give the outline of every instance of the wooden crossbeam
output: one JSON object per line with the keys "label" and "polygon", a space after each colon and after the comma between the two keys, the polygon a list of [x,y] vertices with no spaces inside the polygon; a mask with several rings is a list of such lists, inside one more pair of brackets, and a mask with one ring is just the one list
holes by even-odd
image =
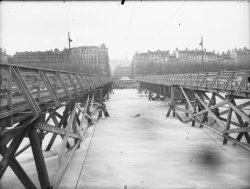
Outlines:
{"label": "wooden crossbeam", "polygon": [[241,128],[229,129],[224,131],[224,133],[229,133],[227,134],[235,133],[250,132],[250,127],[243,127]]}
{"label": "wooden crossbeam", "polygon": [[24,137],[25,132],[23,131],[13,139],[9,147],[8,148],[7,152],[4,154],[2,160],[1,158],[0,167],[0,179],[1,179],[6,169],[9,164],[9,161],[14,158],[14,155],[19,146],[22,141]]}
{"label": "wooden crossbeam", "polygon": [[230,74],[227,80],[222,88],[222,89],[224,92],[227,88],[230,82],[231,82],[234,75],[234,72],[230,73]]}
{"label": "wooden crossbeam", "polygon": [[66,145],[67,144],[70,130],[71,129],[75,114],[76,111],[75,104],[74,104],[71,110],[69,121],[66,128],[66,132],[63,139],[58,156],[57,164],[52,177],[52,182],[53,188],[58,188],[60,182],[64,173],[65,169],[66,168],[62,167],[63,160],[65,155],[65,151]]}
{"label": "wooden crossbeam", "polygon": [[62,78],[60,73],[58,72],[56,72],[56,76],[57,78],[60,82],[64,90],[64,91],[69,98],[72,99],[72,96],[69,90],[68,91],[68,87],[64,82]]}
{"label": "wooden crossbeam", "polygon": [[195,96],[203,106],[210,114],[213,118],[215,121],[216,119],[216,121],[221,127],[221,129],[225,129],[225,126],[222,122],[214,113],[213,111],[212,113],[212,111],[201,99],[195,92],[194,94]]}
{"label": "wooden crossbeam", "polygon": [[[9,165],[10,167],[13,171],[24,186],[26,188],[32,189],[36,189],[36,187],[33,183],[29,177],[18,162],[15,158],[11,158],[9,161]],[[0,154],[3,156],[7,153],[8,149],[5,145],[0,145]]]}
{"label": "wooden crossbeam", "polygon": [[[229,130],[231,122],[232,114],[232,110],[230,107],[229,112],[227,117],[227,121],[225,130]],[[223,144],[227,144],[227,142],[228,138],[226,137],[224,137],[228,135],[228,133],[224,135],[224,136]]]}
{"label": "wooden crossbeam", "polygon": [[40,108],[30,92],[18,68],[19,67],[12,67],[12,74],[18,87],[21,91],[25,100],[29,106],[32,111],[34,115],[38,115],[41,111]]}
{"label": "wooden crossbeam", "polygon": [[[43,189],[47,189],[50,188],[50,183],[46,166],[41,148],[40,143],[40,141],[36,131],[34,128],[30,128],[28,131],[28,133],[32,150],[36,166],[39,180],[41,188]],[[36,123],[35,124],[36,126]]]}
{"label": "wooden crossbeam", "polygon": [[60,104],[60,102],[58,98],[57,97],[56,91],[54,91],[50,82],[48,78],[45,73],[41,70],[40,69],[40,73],[45,85],[49,92],[52,99],[56,106],[59,106]]}
{"label": "wooden crossbeam", "polygon": [[[54,126],[50,124],[44,123],[38,123],[35,127],[36,129],[40,129],[41,130],[46,131],[57,134],[62,135],[64,136],[66,132],[65,129],[59,128],[58,126]],[[69,132],[69,137],[77,139],[80,139],[80,135],[78,134],[74,134],[76,133]]]}
{"label": "wooden crossbeam", "polygon": [[194,111],[194,110],[189,98],[188,97],[185,92],[183,88],[179,85],[179,87],[181,90],[183,94],[186,99],[187,102],[192,110],[193,113]]}
{"label": "wooden crossbeam", "polygon": [[249,71],[246,71],[244,74],[244,75],[241,80],[239,86],[236,88],[235,93],[239,93],[241,89],[243,86],[244,82],[245,82],[248,75],[249,75]]}

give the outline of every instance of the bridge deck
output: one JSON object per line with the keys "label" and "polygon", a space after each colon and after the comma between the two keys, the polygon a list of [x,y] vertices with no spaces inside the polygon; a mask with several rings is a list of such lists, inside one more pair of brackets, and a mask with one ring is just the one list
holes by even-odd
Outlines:
{"label": "bridge deck", "polygon": [[[107,105],[111,117],[101,120],[97,125],[85,163],[84,159],[87,149],[87,144],[82,145],[73,158],[60,185],[61,188],[110,189],[119,188],[124,189],[126,184],[128,189],[133,188],[188,188],[246,188],[250,186],[249,178],[250,174],[249,172],[250,166],[249,160],[250,152],[244,150],[238,146],[234,146],[230,143],[225,146],[221,145],[222,138],[209,130],[199,128],[195,128],[179,122],[176,118],[165,118],[167,106],[164,102],[148,101],[146,95],[140,95],[136,94],[136,90],[115,90],[110,100]],[[2,185],[3,189],[11,186],[17,179],[13,182],[7,182],[9,178],[10,170],[4,175]],[[49,170],[53,168],[53,165],[56,160],[47,154],[46,163]],[[36,178],[36,173],[31,169],[27,172]],[[26,162],[24,167],[32,167],[30,162]],[[90,137],[86,142],[90,143]]]}
{"label": "bridge deck", "polygon": [[[164,102],[158,102],[148,101],[146,96],[136,95],[136,90],[114,90],[115,93],[107,104],[111,117],[98,123],[96,129],[86,161],[81,174],[77,188],[96,189],[104,189],[123,188],[126,184],[128,189],[133,188],[182,188],[191,187],[204,188],[208,187],[215,188],[242,188],[250,186],[249,177],[250,176],[249,169],[250,168],[249,157],[250,153],[237,146],[228,145],[224,146],[221,145],[222,138],[209,130],[194,128],[181,123],[175,118],[165,118],[167,106]],[[83,161],[80,154],[72,161],[72,165],[68,170],[61,185],[62,188],[71,188],[76,179],[69,175],[78,175]],[[211,152],[215,156],[208,156]]]}

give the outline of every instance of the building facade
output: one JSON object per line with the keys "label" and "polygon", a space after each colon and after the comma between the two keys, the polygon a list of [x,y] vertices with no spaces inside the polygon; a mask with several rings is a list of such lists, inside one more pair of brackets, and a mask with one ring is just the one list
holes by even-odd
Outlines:
{"label": "building facade", "polygon": [[64,51],[59,51],[58,49],[54,49],[54,51],[50,50],[51,51],[47,51],[25,52],[16,52],[11,58],[9,62],[15,64],[22,64],[29,65],[44,64],[63,63],[68,63],[69,61],[69,54],[67,49],[62,50]]}
{"label": "building facade", "polygon": [[87,64],[91,65],[93,73],[94,72],[98,71],[97,72],[103,75],[110,75],[111,73],[109,62],[108,48],[103,44],[100,47],[96,46],[87,46],[75,47],[71,49],[70,60],[71,63],[78,64]]}
{"label": "building facade", "polygon": [[138,53],[138,52],[133,56],[132,67],[132,71],[134,76],[149,74],[156,74],[160,71],[156,69],[159,68],[163,65],[174,60],[176,58],[172,56],[170,56],[170,51],[162,51],[158,50],[156,51],[149,51],[145,53]]}
{"label": "building facade", "polygon": [[131,66],[123,66],[120,65],[116,66],[116,67],[113,72],[113,77],[116,78],[128,77],[131,78],[132,76],[132,71]]}
{"label": "building facade", "polygon": [[201,63],[202,61],[202,55],[203,57],[203,62],[216,62],[217,60],[217,53],[216,55],[215,51],[211,52],[207,52],[205,48],[203,52],[201,51],[196,49],[194,50],[187,50],[189,49],[184,50],[180,50],[176,49],[175,54],[176,54],[176,58],[179,62],[194,63]]}
{"label": "building facade", "polygon": [[247,49],[245,46],[242,50],[241,48],[239,49],[236,48],[231,51],[231,56],[234,60],[235,62],[242,63],[247,63],[249,62],[250,64],[250,49]]}
{"label": "building facade", "polygon": [[103,43],[100,47],[94,46],[87,46],[77,47],[71,48],[70,52],[65,48],[64,50],[60,51],[57,49],[49,51],[25,52],[18,52],[10,58],[9,63],[16,64],[34,66],[41,65],[50,68],[50,65],[55,65],[60,66],[60,64],[67,68],[71,64],[75,64],[73,65],[81,67],[82,63],[86,68],[90,68],[89,73],[98,73],[102,75],[110,75],[110,70],[109,61],[108,50]]}
{"label": "building facade", "polygon": [[9,56],[7,54],[5,49],[0,48],[0,63],[5,64],[9,63],[8,62],[8,58]]}

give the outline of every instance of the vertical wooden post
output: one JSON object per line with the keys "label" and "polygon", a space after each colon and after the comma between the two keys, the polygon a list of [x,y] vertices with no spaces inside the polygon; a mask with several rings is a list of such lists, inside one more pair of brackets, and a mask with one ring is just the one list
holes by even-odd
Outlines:
{"label": "vertical wooden post", "polygon": [[[12,70],[10,66],[9,68],[8,83],[8,87],[7,94],[8,92],[7,97],[7,102],[8,110],[11,111],[12,109],[12,86],[11,88],[12,82],[12,76],[11,78],[12,72],[11,74]],[[11,128],[13,124],[13,115],[12,115],[10,116],[9,117],[9,123],[8,123]]]}
{"label": "vertical wooden post", "polygon": [[[36,166],[39,180],[40,181],[40,185],[42,189],[46,189],[50,188],[50,184],[48,175],[46,166],[43,155],[42,150],[40,145],[40,141],[35,128],[30,128],[28,131],[28,133],[32,150]],[[35,121],[34,124],[36,124],[39,122]]]}

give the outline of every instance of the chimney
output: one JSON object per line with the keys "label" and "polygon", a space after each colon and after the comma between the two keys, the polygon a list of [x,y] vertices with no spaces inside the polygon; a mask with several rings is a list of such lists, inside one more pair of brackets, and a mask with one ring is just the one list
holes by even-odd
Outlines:
{"label": "chimney", "polygon": [[214,55],[215,54],[215,50],[213,50]]}
{"label": "chimney", "polygon": [[206,48],[205,47],[204,52],[206,52]]}
{"label": "chimney", "polygon": [[186,51],[188,51],[188,48],[186,48]]}

